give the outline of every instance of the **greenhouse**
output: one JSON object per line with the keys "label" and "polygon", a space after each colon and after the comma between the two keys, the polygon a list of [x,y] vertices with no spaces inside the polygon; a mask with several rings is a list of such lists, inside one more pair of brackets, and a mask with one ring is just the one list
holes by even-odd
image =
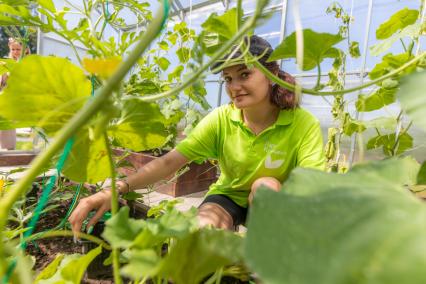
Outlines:
{"label": "greenhouse", "polygon": [[0,283],[162,283],[191,284],[205,283],[348,284],[426,284],[426,97],[424,85],[426,81],[426,0],[154,0],[0,0]]}

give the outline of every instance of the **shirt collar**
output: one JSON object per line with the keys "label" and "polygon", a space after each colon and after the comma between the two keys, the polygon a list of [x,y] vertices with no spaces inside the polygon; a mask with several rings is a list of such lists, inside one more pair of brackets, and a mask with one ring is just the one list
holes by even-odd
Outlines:
{"label": "shirt collar", "polygon": [[[281,110],[275,124],[278,125],[288,125],[292,123],[293,121],[295,109],[288,109],[286,110]],[[243,123],[242,115],[241,110],[236,108],[232,105],[231,108],[230,118],[231,120],[236,122]]]}

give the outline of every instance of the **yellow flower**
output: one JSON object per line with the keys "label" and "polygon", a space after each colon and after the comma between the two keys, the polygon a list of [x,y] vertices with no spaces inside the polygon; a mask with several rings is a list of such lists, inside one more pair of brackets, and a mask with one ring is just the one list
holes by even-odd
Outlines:
{"label": "yellow flower", "polygon": [[0,179],[0,195],[3,191],[3,189],[5,182],[3,179]]}

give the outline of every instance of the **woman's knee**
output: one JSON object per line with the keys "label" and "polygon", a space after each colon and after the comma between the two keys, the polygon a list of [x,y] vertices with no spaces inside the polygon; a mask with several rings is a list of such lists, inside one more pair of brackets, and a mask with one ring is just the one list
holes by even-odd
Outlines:
{"label": "woman's knee", "polygon": [[281,188],[281,183],[278,179],[271,177],[262,177],[255,180],[252,185],[251,188],[252,192],[253,190],[255,191],[262,186],[265,186],[274,191],[279,191]]}
{"label": "woman's knee", "polygon": [[250,205],[253,199],[256,192],[261,186],[265,186],[270,189],[274,191],[280,191],[282,185],[280,181],[278,179],[271,177],[262,177],[257,179],[253,182],[253,183],[251,187],[251,191],[248,198],[249,204]]}
{"label": "woman's knee", "polygon": [[232,217],[224,208],[217,204],[213,203],[205,203],[198,208],[198,213],[197,215],[200,227],[211,226],[217,228],[224,229],[233,230],[233,221]]}

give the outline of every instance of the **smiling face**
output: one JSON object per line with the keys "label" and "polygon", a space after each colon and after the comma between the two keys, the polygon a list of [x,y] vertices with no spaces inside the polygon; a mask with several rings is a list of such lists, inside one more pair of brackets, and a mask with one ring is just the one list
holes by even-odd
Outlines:
{"label": "smiling face", "polygon": [[236,65],[224,69],[222,75],[226,85],[227,92],[236,108],[241,109],[246,109],[263,105],[271,104],[269,95],[270,91],[270,81],[259,69],[255,68],[248,69],[246,65]]}
{"label": "smiling face", "polygon": [[21,44],[15,41],[10,43],[9,42],[10,56],[11,58],[15,60],[18,60],[21,55],[22,49],[22,48]]}

